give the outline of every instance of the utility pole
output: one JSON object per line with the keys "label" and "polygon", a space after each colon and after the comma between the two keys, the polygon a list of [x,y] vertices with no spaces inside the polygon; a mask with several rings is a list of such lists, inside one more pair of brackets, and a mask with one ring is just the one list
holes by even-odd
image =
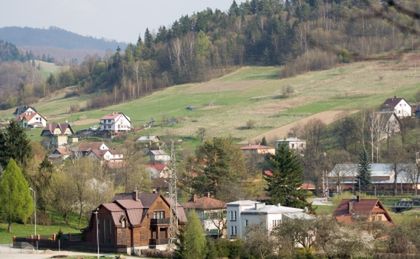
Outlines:
{"label": "utility pole", "polygon": [[99,243],[99,231],[98,227],[99,229],[98,214],[98,209],[96,209],[93,213],[95,214],[96,228],[97,250],[97,258],[99,259],[100,250]]}
{"label": "utility pole", "polygon": [[175,151],[174,142],[172,139],[171,144],[171,154],[170,171],[169,186],[170,212],[171,210],[170,217],[169,238],[169,242],[168,243],[170,247],[175,241],[177,237],[178,227],[177,203],[177,185],[176,162],[176,158]]}

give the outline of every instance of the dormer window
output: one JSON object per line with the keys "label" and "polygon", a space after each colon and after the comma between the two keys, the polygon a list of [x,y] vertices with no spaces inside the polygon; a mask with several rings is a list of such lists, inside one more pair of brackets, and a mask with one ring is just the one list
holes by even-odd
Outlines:
{"label": "dormer window", "polygon": [[120,220],[121,226],[122,228],[126,228],[126,217],[125,216],[121,216],[119,222]]}

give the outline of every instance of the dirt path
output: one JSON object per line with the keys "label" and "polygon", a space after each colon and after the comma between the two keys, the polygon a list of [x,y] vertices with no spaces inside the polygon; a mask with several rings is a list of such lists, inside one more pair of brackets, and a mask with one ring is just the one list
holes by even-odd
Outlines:
{"label": "dirt path", "polygon": [[287,133],[293,128],[297,126],[303,126],[313,119],[317,119],[321,120],[324,124],[329,124],[347,115],[357,112],[357,110],[351,111],[335,110],[327,111],[315,114],[286,125],[269,131],[254,138],[248,141],[250,143],[260,140],[265,136],[268,142],[278,139],[282,138],[287,137]]}

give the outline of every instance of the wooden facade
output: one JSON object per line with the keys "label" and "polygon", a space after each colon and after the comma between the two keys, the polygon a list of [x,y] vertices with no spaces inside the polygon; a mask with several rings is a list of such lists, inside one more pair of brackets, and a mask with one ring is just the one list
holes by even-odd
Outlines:
{"label": "wooden facade", "polygon": [[[108,250],[131,253],[134,249],[147,248],[154,248],[160,245],[164,245],[168,244],[170,219],[170,205],[168,199],[157,193],[143,193],[137,194],[135,191],[131,197],[131,193],[125,197],[118,197],[111,203],[105,203],[100,205],[96,210],[92,212],[89,225],[84,232],[84,237],[87,242],[96,246],[96,218],[95,211],[98,211],[97,216],[99,225],[98,230],[100,246],[108,248]],[[185,214],[181,206],[177,206],[177,211],[180,225],[185,224],[186,220]]]}

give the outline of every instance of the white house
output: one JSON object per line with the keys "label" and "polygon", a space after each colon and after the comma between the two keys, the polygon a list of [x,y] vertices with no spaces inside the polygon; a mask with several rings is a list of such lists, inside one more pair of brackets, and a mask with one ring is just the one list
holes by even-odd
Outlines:
{"label": "white house", "polygon": [[313,219],[314,217],[306,213],[304,209],[295,208],[277,205],[267,205],[263,203],[252,201],[235,201],[227,204],[227,211],[228,219],[227,224],[228,234],[228,238],[244,238],[247,232],[247,228],[253,225],[258,225],[264,227],[267,231],[268,234],[285,219],[294,219],[298,218],[303,219]]}
{"label": "white house", "polygon": [[381,111],[392,111],[400,118],[411,117],[412,115],[412,108],[408,102],[403,98],[397,98],[395,95],[393,98],[389,98],[382,104]]}
{"label": "white house", "polygon": [[131,130],[131,118],[122,113],[118,112],[113,112],[113,113],[106,115],[100,119],[100,130],[103,131],[107,131],[116,133],[119,132],[126,132]]}
{"label": "white house", "polygon": [[136,141],[143,144],[147,144],[151,145],[151,144],[155,143],[155,144],[160,142],[160,138],[158,136],[148,135],[146,136],[140,136]]}
{"label": "white house", "polygon": [[153,162],[159,162],[166,163],[170,161],[171,159],[170,155],[169,155],[163,150],[151,150],[149,151],[150,161]]}
{"label": "white house", "polygon": [[276,141],[276,149],[278,149],[280,145],[285,144],[290,148],[288,149],[296,150],[300,152],[303,152],[306,148],[306,141],[304,140],[302,140],[296,137],[291,137],[282,139]]}
{"label": "white house", "polygon": [[100,161],[105,163],[108,166],[114,168],[123,166],[123,154],[119,153],[114,150],[111,150],[105,143],[101,142],[90,142],[86,143],[80,143],[78,149],[74,150],[73,152],[75,156],[84,157],[88,157],[100,160]]}
{"label": "white house", "polygon": [[14,114],[16,117],[16,121],[17,121],[25,128],[39,128],[47,126],[47,122],[46,118],[36,111],[35,108],[28,106],[20,106],[22,107],[18,107],[15,111]]}

